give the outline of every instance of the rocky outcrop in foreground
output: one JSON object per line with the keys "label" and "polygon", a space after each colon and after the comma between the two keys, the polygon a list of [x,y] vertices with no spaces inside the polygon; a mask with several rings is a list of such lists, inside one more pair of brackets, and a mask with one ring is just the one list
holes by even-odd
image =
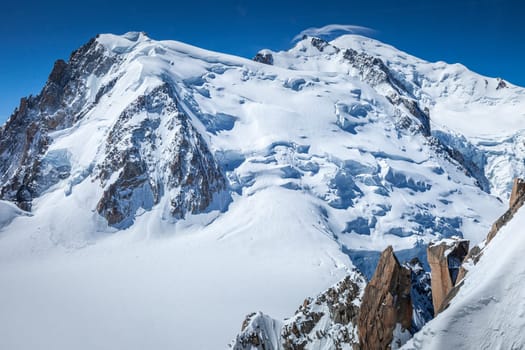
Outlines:
{"label": "rocky outcrop in foreground", "polygon": [[427,250],[427,257],[431,270],[431,279],[433,306],[437,315],[442,309],[442,305],[444,300],[458,281],[458,275],[461,264],[468,252],[469,244],[468,240],[457,238],[449,238],[430,244]]}
{"label": "rocky outcrop in foreground", "polygon": [[[316,297],[306,299],[296,312],[293,317],[282,322],[260,312],[249,314],[243,323],[240,333],[230,346],[235,350],[298,350],[331,349],[337,350],[350,349],[396,349],[403,345],[415,331],[431,318],[433,314],[428,274],[424,271],[421,263],[416,258],[405,265],[401,265],[393,252],[393,248],[389,246],[381,255],[373,277],[365,288],[365,279],[355,271],[334,286]],[[412,303],[412,295],[416,296],[418,305],[414,307]],[[413,320],[415,308],[417,323]]]}
{"label": "rocky outcrop in foreground", "polygon": [[354,348],[358,344],[357,325],[357,318],[359,314],[359,307],[365,282],[364,278],[358,272],[353,272],[334,286],[314,298],[307,298],[290,319],[280,322],[260,312],[249,314],[243,323],[240,333],[230,346],[236,350],[297,350],[320,349],[333,349],[338,350]]}
{"label": "rocky outcrop in foreground", "polygon": [[395,331],[409,337],[409,332],[412,322],[411,283],[411,271],[400,264],[393,252],[393,248],[389,246],[381,255],[374,275],[365,288],[359,315],[358,326],[360,344],[361,350],[376,349],[390,349],[393,342],[396,346],[401,344],[403,340],[394,335]]}

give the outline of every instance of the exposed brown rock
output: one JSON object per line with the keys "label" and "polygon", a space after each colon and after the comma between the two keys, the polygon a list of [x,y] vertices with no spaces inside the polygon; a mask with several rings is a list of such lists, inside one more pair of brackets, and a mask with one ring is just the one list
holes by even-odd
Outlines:
{"label": "exposed brown rock", "polygon": [[492,226],[487,236],[486,243],[489,243],[495,236],[500,229],[508,222],[512,219],[514,215],[521,207],[525,201],[525,180],[518,178],[514,179],[514,183],[510,198],[509,209],[499,218],[496,221]]}
{"label": "exposed brown rock", "polygon": [[470,262],[473,264],[477,264],[482,254],[482,251],[479,245],[475,245],[477,246],[472,247],[467,255],[464,260],[464,262],[461,266],[458,273],[457,280],[459,282],[463,280],[468,270],[464,267],[466,262]]}
{"label": "exposed brown rock", "polygon": [[522,206],[519,203],[520,198],[524,197],[525,191],[525,180],[524,180],[520,178],[515,178],[514,181],[509,202],[509,208],[513,208],[514,206],[518,205]]}
{"label": "exposed brown rock", "polygon": [[397,323],[401,324],[402,329],[406,330],[410,328],[412,320],[411,285],[411,274],[410,270],[400,265],[393,252],[393,248],[390,245],[381,255],[374,275],[366,287],[363,297],[360,310],[358,322],[358,328],[360,344],[362,350],[390,349],[390,345],[393,340],[393,332]]}
{"label": "exposed brown rock", "polygon": [[[360,285],[361,281],[356,281],[350,276],[346,276],[344,279],[315,298],[309,298],[300,306],[291,322],[284,325],[281,331],[282,345],[284,350],[299,350],[304,348],[308,344],[314,344],[313,339],[325,339],[332,338],[333,348],[336,350],[342,349],[346,343],[352,345],[358,342],[352,330],[357,322],[359,309],[355,301],[359,299],[361,289]],[[319,323],[323,318],[326,325],[316,333],[312,331]]]}
{"label": "exposed brown rock", "polygon": [[427,257],[431,270],[431,274],[432,296],[435,314],[438,314],[442,309],[443,301],[458,281],[458,277],[460,266],[468,252],[469,244],[469,240],[457,239],[447,239],[430,245],[427,249]]}

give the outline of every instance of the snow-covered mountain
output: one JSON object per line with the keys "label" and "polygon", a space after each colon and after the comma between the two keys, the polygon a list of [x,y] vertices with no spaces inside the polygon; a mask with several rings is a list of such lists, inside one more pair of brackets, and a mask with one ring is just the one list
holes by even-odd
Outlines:
{"label": "snow-covered mountain", "polygon": [[370,279],[382,250],[391,244],[402,262],[418,256],[424,263],[426,244],[436,238],[459,235],[479,244],[495,219],[504,211],[514,176],[525,172],[525,107],[525,90],[500,79],[483,77],[458,64],[428,63],[370,38],[345,34],[331,42],[306,36],[287,52],[262,51],[251,60],[203,50],[178,42],[152,40],[142,33],[101,34],[73,53],[68,61],[57,61],[41,94],[25,98],[0,131],[0,271],[0,348],[34,348],[36,343],[55,348],[163,348],[208,349],[225,347],[238,331],[240,321],[251,311],[264,310],[278,319],[290,315],[307,295],[316,295],[356,268]]}

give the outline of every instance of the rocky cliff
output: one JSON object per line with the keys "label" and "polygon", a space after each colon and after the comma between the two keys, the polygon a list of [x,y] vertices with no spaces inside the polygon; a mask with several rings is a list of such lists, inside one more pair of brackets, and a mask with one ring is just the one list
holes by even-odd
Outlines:
{"label": "rocky cliff", "polygon": [[433,306],[436,314],[442,310],[444,300],[453,288],[460,280],[458,276],[461,264],[468,252],[469,246],[469,241],[457,238],[450,238],[430,244],[427,250],[427,257],[431,272],[431,279]]}
{"label": "rocky cliff", "polygon": [[[398,348],[405,339],[399,339],[399,334],[409,334],[412,324],[411,279],[411,271],[405,267],[401,266],[390,245],[381,255],[374,275],[367,285],[365,289],[359,313],[358,326],[359,342],[361,350]],[[399,331],[394,334],[395,330]]]}
{"label": "rocky cliff", "polygon": [[97,100],[90,100],[87,80],[89,76],[99,77],[105,75],[117,61],[116,58],[104,54],[105,48],[92,38],[88,43],[72,53],[68,62],[57,60],[42,91],[36,96],[22,98],[19,106],[0,130],[0,194],[1,198],[15,202],[20,208],[30,211],[33,198],[38,196],[62,179],[70,176],[70,165],[64,162],[54,162],[43,157],[52,141],[50,133],[68,128],[82,119],[87,112]]}

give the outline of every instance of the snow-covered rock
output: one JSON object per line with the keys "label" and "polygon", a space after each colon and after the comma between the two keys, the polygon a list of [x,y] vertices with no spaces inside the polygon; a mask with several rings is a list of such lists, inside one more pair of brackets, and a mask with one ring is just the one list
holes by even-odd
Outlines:
{"label": "snow-covered rock", "polygon": [[342,350],[351,349],[359,343],[357,332],[357,322],[361,300],[365,283],[364,278],[358,273],[352,272],[336,284],[314,298],[307,298],[297,310],[293,316],[284,320],[276,320],[260,312],[249,314],[244,321],[240,332],[230,346],[235,350],[288,350],[301,349],[305,350],[322,349],[329,349]]}

